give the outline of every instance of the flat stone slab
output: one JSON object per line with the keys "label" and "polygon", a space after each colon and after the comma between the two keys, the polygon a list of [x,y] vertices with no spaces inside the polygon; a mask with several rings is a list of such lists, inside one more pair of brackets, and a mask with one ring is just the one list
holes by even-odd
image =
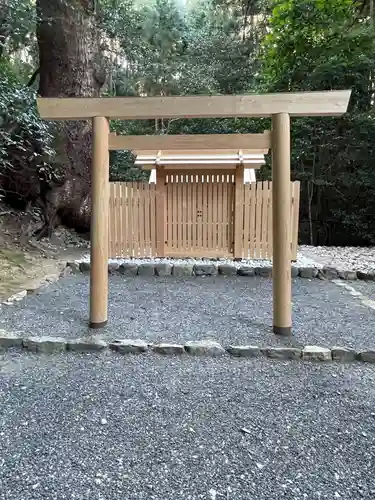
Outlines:
{"label": "flat stone slab", "polygon": [[233,276],[237,274],[237,269],[235,266],[228,264],[222,264],[218,266],[218,271],[220,275],[229,276]]}
{"label": "flat stone slab", "polygon": [[158,263],[154,265],[155,269],[155,272],[156,276],[162,277],[169,276],[172,274],[173,265],[172,264],[164,263]]}
{"label": "flat stone slab", "polygon": [[119,268],[119,273],[126,276],[136,276],[138,273],[138,265],[134,263],[123,263],[125,264],[121,264]]}
{"label": "flat stone slab", "polygon": [[330,280],[334,280],[338,278],[339,274],[336,268],[331,267],[327,266],[322,269],[322,271],[324,278]]}
{"label": "flat stone slab", "polygon": [[299,275],[301,278],[312,279],[317,277],[319,272],[317,268],[311,267],[302,267],[300,268],[299,269]]}
{"label": "flat stone slab", "polygon": [[291,266],[291,277],[293,278],[295,278],[299,277],[299,268],[294,266]]}
{"label": "flat stone slab", "polygon": [[91,268],[91,266],[90,262],[80,262],[79,265],[79,269],[82,273],[89,272]]}
{"label": "flat stone slab", "polygon": [[330,349],[318,346],[305,346],[302,350],[302,358],[303,360],[312,361],[331,361],[332,359],[331,351]]}
{"label": "flat stone slab", "polygon": [[120,264],[115,262],[113,262],[108,264],[108,270],[109,274],[114,274],[118,272],[119,272]]}
{"label": "flat stone slab", "polygon": [[254,277],[255,275],[255,268],[248,266],[243,266],[239,268],[237,273],[239,276]]}
{"label": "flat stone slab", "polygon": [[45,337],[31,337],[23,339],[23,347],[28,350],[32,352],[48,353],[57,352],[64,352],[67,348],[67,343],[66,339],[57,337],[43,336]]}
{"label": "flat stone slab", "polygon": [[193,276],[194,266],[192,265],[180,265],[176,264],[173,266],[172,275],[175,277],[189,277]]}
{"label": "flat stone slab", "polygon": [[155,265],[151,263],[143,263],[145,264],[140,264],[138,267],[138,275],[141,276],[154,276],[155,274]]}
{"label": "flat stone slab", "polygon": [[358,278],[357,273],[356,271],[346,270],[339,270],[338,273],[338,277],[343,280],[352,281],[357,280]]}
{"label": "flat stone slab", "polygon": [[22,347],[23,343],[23,341],[22,337],[15,334],[9,333],[5,330],[0,330],[0,348]]}
{"label": "flat stone slab", "polygon": [[225,349],[224,349],[222,345],[217,342],[213,341],[205,340],[200,341],[190,341],[185,344],[185,349],[189,354],[198,356],[202,355],[213,356],[219,356],[227,353]]}
{"label": "flat stone slab", "polygon": [[92,339],[87,339],[81,338],[83,339],[68,340],[67,345],[67,350],[71,351],[84,352],[101,351],[107,348],[107,343],[102,340]]}
{"label": "flat stone slab", "polygon": [[332,359],[335,361],[344,362],[351,362],[356,360],[357,354],[355,350],[350,348],[340,347],[335,346],[331,348]]}
{"label": "flat stone slab", "polygon": [[286,360],[297,359],[301,359],[301,349],[297,348],[289,347],[268,347],[263,349],[262,348],[263,353],[268,357],[272,359]]}
{"label": "flat stone slab", "polygon": [[375,350],[365,350],[367,351],[362,351],[358,353],[358,359],[361,361],[371,363],[375,363]]}
{"label": "flat stone slab", "polygon": [[271,278],[272,276],[272,267],[268,266],[264,267],[256,267],[255,270],[255,275],[258,276],[265,278]]}
{"label": "flat stone slab", "polygon": [[110,349],[117,352],[121,354],[136,353],[145,353],[148,349],[148,345],[145,341],[138,339],[118,339],[113,341],[109,345]]}
{"label": "flat stone slab", "polygon": [[185,353],[185,350],[184,345],[180,344],[160,343],[158,344],[154,344],[152,348],[154,352],[165,355],[180,355]]}
{"label": "flat stone slab", "polygon": [[261,350],[258,346],[246,345],[230,345],[227,349],[227,351],[230,355],[238,357],[257,357],[261,354]]}
{"label": "flat stone slab", "polygon": [[195,265],[194,266],[194,274],[197,276],[214,276],[218,274],[218,270],[216,266],[212,264],[197,264]]}
{"label": "flat stone slab", "polygon": [[66,266],[70,268],[72,274],[79,274],[81,272],[80,269],[80,264],[76,262],[68,262]]}

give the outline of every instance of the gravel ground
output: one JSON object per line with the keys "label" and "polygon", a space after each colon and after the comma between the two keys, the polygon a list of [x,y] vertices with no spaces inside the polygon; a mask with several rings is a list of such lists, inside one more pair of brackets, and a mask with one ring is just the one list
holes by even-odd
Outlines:
{"label": "gravel ground", "polygon": [[50,357],[9,354],[0,357],[0,500],[118,500],[281,500],[351,500],[375,498],[374,458],[375,454],[375,368],[365,365],[345,365],[271,362],[266,360],[226,360],[137,356],[122,357],[66,354]]}
{"label": "gravel ground", "polygon": [[[274,336],[272,332],[272,281],[261,278],[246,279],[217,277],[193,278],[184,281],[172,278],[126,278],[114,275],[110,279],[109,324],[105,329],[93,332],[108,339],[121,338],[140,338],[152,341],[164,340],[183,341],[206,338],[219,340],[224,344],[234,343],[263,345],[282,344],[294,345],[319,344],[327,347],[335,345],[358,348],[375,348],[375,343],[372,326],[375,319],[375,310],[365,306],[359,298],[353,296],[346,290],[330,282],[296,279],[293,284],[294,338],[290,340]],[[12,306],[2,306],[0,328],[20,331],[26,335],[47,335],[73,337],[90,334],[87,327],[89,283],[88,277],[80,275],[64,279]],[[374,284],[361,284],[373,291]]]}
{"label": "gravel ground", "polygon": [[315,262],[320,266],[331,266],[341,270],[363,270],[361,271],[375,270],[375,247],[324,247],[300,246],[298,253],[299,257]]}

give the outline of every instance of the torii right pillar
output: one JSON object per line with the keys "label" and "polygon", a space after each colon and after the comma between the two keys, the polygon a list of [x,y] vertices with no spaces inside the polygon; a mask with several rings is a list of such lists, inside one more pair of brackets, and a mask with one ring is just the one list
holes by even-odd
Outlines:
{"label": "torii right pillar", "polygon": [[279,113],[272,116],[272,182],[273,250],[273,330],[275,334],[287,336],[292,334],[292,298],[291,275],[291,177],[290,130],[290,117],[288,113]]}

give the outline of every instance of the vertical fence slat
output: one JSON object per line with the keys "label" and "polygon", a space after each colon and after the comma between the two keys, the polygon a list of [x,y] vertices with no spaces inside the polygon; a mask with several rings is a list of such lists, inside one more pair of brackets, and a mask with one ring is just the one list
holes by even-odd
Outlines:
{"label": "vertical fence slat", "polygon": [[249,258],[249,241],[250,237],[249,233],[250,227],[250,185],[245,183],[244,188],[244,195],[243,199],[244,207],[244,222],[243,245],[243,255],[245,259]]}
{"label": "vertical fence slat", "polygon": [[250,208],[249,206],[250,214],[250,229],[249,236],[250,246],[249,244],[250,252],[250,258],[256,258],[256,232],[255,234],[256,226],[256,220],[257,198],[257,183],[252,183],[250,186]]}
{"label": "vertical fence slat", "polygon": [[117,256],[123,256],[127,254],[123,246],[123,241],[124,227],[123,220],[124,206],[125,200],[123,197],[123,183],[117,183],[117,189],[119,204],[119,208],[117,212],[116,217],[118,222],[117,225],[116,238],[118,242],[117,246],[116,251]]}
{"label": "vertical fence slat", "polygon": [[213,212],[213,197],[212,180],[212,176],[209,176],[209,178],[207,184],[207,218],[208,222],[207,235],[207,245],[209,249],[213,249],[213,234],[214,234],[212,214]]}
{"label": "vertical fence slat", "polygon": [[273,254],[273,238],[272,219],[273,215],[272,214],[272,182],[269,182],[268,206],[268,230],[267,228],[268,234],[268,258],[272,260]]}
{"label": "vertical fence slat", "polygon": [[297,260],[298,242],[299,217],[300,195],[300,181],[296,181],[292,183],[293,190],[292,191],[292,228],[291,232],[292,244],[292,260]]}
{"label": "vertical fence slat", "polygon": [[263,186],[261,182],[257,183],[256,192],[256,206],[255,213],[256,211],[255,232],[255,258],[261,258],[261,218],[262,210],[261,212],[262,206],[262,190]]}
{"label": "vertical fence slat", "polygon": [[262,208],[261,221],[262,219],[261,226],[261,258],[266,260],[267,256],[267,239],[268,227],[267,223],[268,215],[268,181],[263,181],[262,186]]}

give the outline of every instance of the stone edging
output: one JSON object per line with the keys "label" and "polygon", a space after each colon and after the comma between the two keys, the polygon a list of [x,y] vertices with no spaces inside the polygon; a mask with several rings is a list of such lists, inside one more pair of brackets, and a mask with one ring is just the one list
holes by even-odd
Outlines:
{"label": "stone edging", "polygon": [[183,344],[173,343],[160,343],[152,344],[142,340],[127,339],[115,340],[107,342],[96,339],[68,339],[57,337],[23,337],[0,330],[0,349],[17,348],[36,353],[81,352],[92,352],[111,351],[121,354],[157,353],[163,355],[179,355],[208,356],[212,357],[223,356],[250,358],[265,357],[276,360],[294,360],[326,362],[330,361],[343,362],[352,362],[357,361],[375,363],[375,350],[365,350],[357,351],[353,349],[338,347],[327,348],[318,346],[306,346],[302,348],[290,347],[263,347],[252,345],[230,345],[226,347],[215,341],[205,340],[190,341]]}
{"label": "stone edging", "polygon": [[[114,262],[108,264],[108,270],[109,274],[117,274],[127,276],[156,276],[163,277],[172,276],[181,278],[185,277],[200,276],[214,276],[218,275],[229,276],[233,276],[237,275],[241,276],[250,277],[258,276],[268,278],[272,277],[272,266],[258,267],[242,266],[238,268],[230,264],[189,264],[147,263],[140,264],[128,262],[130,263],[119,264]],[[291,266],[291,274],[293,279],[298,277],[310,279],[332,280],[339,279],[352,281],[357,279],[375,281],[375,270],[366,272],[350,270],[339,270],[335,268],[326,266],[321,269],[313,267],[301,267]],[[90,262],[72,263],[66,264],[75,272],[79,272],[86,273],[90,271]]]}

